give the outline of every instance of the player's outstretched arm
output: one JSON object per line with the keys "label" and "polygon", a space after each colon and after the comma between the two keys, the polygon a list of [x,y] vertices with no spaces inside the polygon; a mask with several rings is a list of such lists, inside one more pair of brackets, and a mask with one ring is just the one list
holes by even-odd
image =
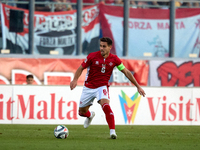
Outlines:
{"label": "player's outstretched arm", "polygon": [[82,73],[82,72],[84,69],[81,64],[80,66],[75,73],[75,75],[73,79],[70,83],[70,89],[73,90],[77,85],[77,83],[78,79]]}
{"label": "player's outstretched arm", "polygon": [[132,74],[128,69],[124,68],[125,69],[121,70],[122,74],[123,72],[125,76],[136,86],[138,91],[140,94],[140,96],[141,94],[144,98],[145,96],[146,95],[144,91],[137,82],[133,75]]}

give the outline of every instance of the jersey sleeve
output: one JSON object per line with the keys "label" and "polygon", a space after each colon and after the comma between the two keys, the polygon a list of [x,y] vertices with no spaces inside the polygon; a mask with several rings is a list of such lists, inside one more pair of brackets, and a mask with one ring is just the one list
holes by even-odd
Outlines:
{"label": "jersey sleeve", "polygon": [[81,64],[83,68],[86,68],[90,66],[91,62],[91,54],[89,54],[86,58],[82,63],[83,64]]}

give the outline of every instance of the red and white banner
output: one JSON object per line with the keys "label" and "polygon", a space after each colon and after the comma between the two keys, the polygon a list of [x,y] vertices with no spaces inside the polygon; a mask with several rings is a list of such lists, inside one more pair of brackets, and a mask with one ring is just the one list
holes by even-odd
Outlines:
{"label": "red and white banner", "polygon": [[[56,51],[61,55],[75,55],[76,51],[76,25],[77,27],[76,20],[76,12],[74,9],[73,11],[51,12],[34,12],[34,50],[33,54],[50,54],[50,51]],[[18,8],[3,4],[1,4],[2,31],[3,37],[3,49],[10,49],[12,53],[22,53],[24,54],[28,52],[28,37],[29,15],[29,11],[24,9],[18,9]],[[99,49],[99,44],[100,26],[99,19],[98,14],[99,16],[99,10],[98,5],[94,5],[96,6],[91,6],[83,9],[82,14],[83,12],[82,25],[82,37],[83,51],[82,49],[83,54],[88,54],[92,51],[95,51]],[[15,40],[16,33],[12,32],[9,32],[9,21],[10,9],[19,10],[24,11],[24,16],[23,20],[24,26],[24,31],[20,33],[17,33],[17,39]],[[18,50],[16,51],[16,45]]]}
{"label": "red and white banner", "polygon": [[[46,59],[40,58],[36,59],[32,58],[25,59],[27,58],[1,58],[0,61],[0,84],[26,84],[26,75],[31,74],[35,75],[34,76],[34,84],[39,85],[43,84],[48,85],[69,85],[71,80],[72,80],[76,71],[81,64],[84,59],[75,59],[77,58],[71,59]],[[134,76],[140,85],[142,85],[146,86],[148,83],[148,78],[149,66],[145,60],[137,60],[121,59],[123,63],[126,67],[128,69],[133,73],[134,73]],[[122,73],[116,69],[115,69],[112,76],[111,77],[110,81],[112,85],[131,85],[131,84],[127,78]],[[87,69],[85,69],[80,77],[78,81],[78,85],[83,85],[85,80],[85,74],[86,76]]]}
{"label": "red and white banner", "polygon": [[[171,88],[158,87],[160,88],[143,87],[146,93],[146,97],[141,97],[138,93],[136,87],[110,87],[109,92],[111,99],[111,107],[115,115],[115,119],[116,125],[124,125],[128,124],[141,125],[200,125],[200,97],[199,88]],[[39,86],[20,85],[16,86],[0,86],[0,124],[7,124],[11,123],[16,124],[83,124],[85,119],[85,118],[78,115],[79,100],[82,92],[82,86],[78,86],[73,90],[71,91],[69,86]],[[91,111],[95,111],[96,115],[91,124],[102,125],[100,124],[106,125],[106,119],[101,107],[95,99],[93,104],[90,109]]]}
{"label": "red and white banner", "polygon": [[[128,34],[129,38],[128,43],[128,56],[135,57],[151,56],[156,57],[169,57],[169,22],[170,14],[169,9],[140,9],[130,8],[129,22],[128,24],[129,30]],[[176,9],[175,30],[175,57],[188,58],[191,53],[199,57],[200,25],[200,13],[199,9]],[[113,53],[115,53],[119,56],[122,56],[123,52],[123,14],[123,7],[119,6],[108,6],[101,4],[100,7],[100,14],[103,36],[113,37],[114,41]]]}
{"label": "red and white banner", "polygon": [[151,60],[150,62],[149,60],[150,69],[150,73],[149,78],[150,82],[150,86],[180,86],[185,87],[183,86],[191,87],[196,86],[194,87],[199,87],[200,85],[200,61],[198,60],[178,60],[174,61],[170,60]]}
{"label": "red and white banner", "polygon": [[[133,57],[153,56],[154,57],[169,57],[169,9],[140,9],[130,8],[129,27],[128,56]],[[35,12],[34,33],[34,54],[48,54],[52,51],[56,51],[61,55],[74,55],[76,48],[76,10],[71,11],[59,12],[51,13],[53,12]],[[99,3],[100,4],[88,7],[83,9],[82,40],[82,47],[83,49],[82,54],[88,54],[99,49],[100,23],[101,21],[101,27],[103,36],[107,36],[112,38],[114,42],[113,48],[111,52],[116,54],[120,57],[123,53],[123,7],[119,6],[109,6]],[[187,58],[192,55],[199,58],[200,36],[200,13],[198,8],[194,9],[176,9],[175,30],[175,57]],[[1,3],[2,32],[3,36],[3,49],[11,49],[11,53],[28,53],[28,10],[19,9]],[[9,32],[9,17],[10,9],[23,10],[25,13],[23,23],[24,21],[24,32],[20,33],[17,33],[17,42],[15,39],[15,33]],[[14,47],[18,44],[17,48]],[[17,51],[12,51],[17,49]]]}

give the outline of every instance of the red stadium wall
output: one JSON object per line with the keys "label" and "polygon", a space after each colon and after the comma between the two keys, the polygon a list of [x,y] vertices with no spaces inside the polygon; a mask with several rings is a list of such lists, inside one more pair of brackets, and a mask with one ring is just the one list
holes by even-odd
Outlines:
{"label": "red stadium wall", "polygon": [[[31,74],[33,74],[35,82],[33,83],[39,85],[44,83],[46,85],[69,85],[69,84],[73,77],[75,72],[81,64],[84,59],[44,59],[40,58],[36,59],[32,58],[28,59],[22,58],[1,58],[0,61],[0,83],[3,84],[25,84],[26,82],[26,75]],[[121,59],[123,63],[130,71],[134,72],[134,75],[140,85],[147,85],[148,83],[148,75],[149,67],[146,60],[141,60]],[[86,72],[87,70],[85,69],[82,74],[80,78],[79,77],[78,85],[83,85],[84,83]],[[122,81],[118,82],[114,80],[110,82],[113,85],[129,85],[130,83]]]}

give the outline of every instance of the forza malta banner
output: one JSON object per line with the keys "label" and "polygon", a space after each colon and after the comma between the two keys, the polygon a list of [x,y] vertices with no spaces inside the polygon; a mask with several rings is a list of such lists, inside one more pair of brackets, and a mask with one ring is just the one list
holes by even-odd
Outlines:
{"label": "forza malta banner", "polygon": [[[114,113],[116,125],[200,125],[200,97],[199,88],[175,88],[171,87],[169,88],[161,87],[157,88],[147,87],[143,87],[146,93],[146,97],[141,97],[138,93],[135,87],[109,87],[110,105]],[[78,86],[73,90],[71,91],[69,86],[58,86],[18,85],[14,85],[4,86],[0,85],[0,124],[83,124],[85,119],[86,118],[78,116],[79,101],[82,91],[83,86]],[[95,116],[91,124],[94,125],[107,125],[105,116],[100,105],[98,104],[96,99],[94,99],[93,104],[90,108],[90,111],[95,111]]]}
{"label": "forza malta banner", "polygon": [[[77,25],[76,20],[76,12],[74,9],[73,11],[51,12],[35,12],[34,17],[34,50],[33,54],[48,54],[53,53],[55,50],[57,54],[62,55],[75,55],[76,51],[76,29]],[[3,39],[3,49],[9,49],[12,51],[9,53],[18,53],[22,54],[29,53],[28,47],[28,43],[29,11],[24,9],[17,9],[19,8],[8,6],[10,5],[1,4],[2,31]],[[82,14],[83,12],[82,25],[82,48],[83,46],[82,54],[88,54],[92,51],[97,51],[99,48],[99,42],[100,26],[99,19],[98,14],[99,16],[99,10],[98,5],[94,5],[96,6],[91,6],[83,9]],[[16,33],[14,32],[9,32],[10,13],[10,9],[24,11],[24,16],[23,20],[24,28],[23,32]]]}
{"label": "forza malta banner", "polygon": [[[169,57],[169,18],[170,13],[168,9],[140,9],[130,8],[130,12],[128,26],[129,31],[128,34],[129,39],[128,44],[128,56],[135,57],[151,56],[156,57]],[[191,55],[196,55],[194,56],[199,57],[200,25],[200,14],[199,9],[176,9],[175,30],[175,49],[174,53],[175,57],[187,58]],[[100,7],[100,13],[102,28],[103,36],[108,36],[114,38],[114,43],[113,52],[117,54],[118,56],[122,56],[123,52],[123,7],[117,6],[108,6],[101,4]]]}

